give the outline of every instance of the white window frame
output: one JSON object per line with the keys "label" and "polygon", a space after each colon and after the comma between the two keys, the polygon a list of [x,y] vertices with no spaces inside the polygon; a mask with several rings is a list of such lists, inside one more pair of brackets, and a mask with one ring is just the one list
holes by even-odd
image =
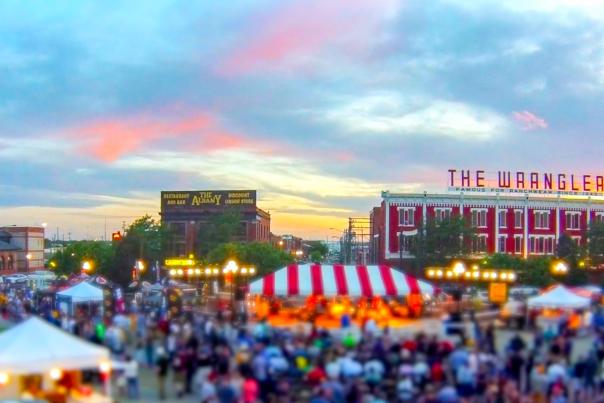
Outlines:
{"label": "white window frame", "polygon": [[[508,253],[507,248],[507,235],[499,235],[498,238],[498,252],[501,253]],[[503,248],[501,248],[501,242],[503,239]]]}
{"label": "white window frame", "polygon": [[[550,229],[550,213],[552,213],[548,210],[535,210],[533,211],[534,221],[534,228],[537,229],[542,230],[546,230]],[[545,215],[547,215],[547,219],[543,219]]]}
{"label": "white window frame", "polygon": [[582,237],[580,236],[571,236],[571,238],[575,243],[578,246],[580,246],[580,241],[581,243]]}
{"label": "white window frame", "polygon": [[528,241],[529,249],[529,254],[536,255],[551,255],[555,254],[555,248],[556,248],[554,235],[529,235],[529,243]]}
{"label": "white window frame", "polygon": [[[399,226],[411,227],[415,226],[415,214],[416,208],[414,207],[400,207],[398,208],[399,218]],[[407,216],[407,220],[405,220],[405,213]]]}
{"label": "white window frame", "polygon": [[[507,220],[508,210],[506,209],[499,209],[497,213],[498,214],[498,218],[499,228],[506,229],[507,227]],[[502,219],[503,217],[503,221]]]}
{"label": "white window frame", "polygon": [[[517,229],[522,229],[524,224],[524,219],[523,214],[524,216],[524,210],[520,209],[515,209],[514,212],[514,228]],[[520,214],[519,225],[517,225],[517,214]]]}
{"label": "white window frame", "polygon": [[[471,223],[473,227],[478,228],[487,228],[488,214],[488,209],[486,208],[472,208],[471,211]],[[481,218],[484,218],[484,222],[482,224],[481,222]]]}
{"label": "white window frame", "polygon": [[517,254],[522,254],[524,245],[523,244],[523,235],[514,235],[514,253]]}
{"label": "white window frame", "polygon": [[567,230],[579,230],[581,226],[581,212],[573,211],[566,211],[565,214],[565,226]]}
{"label": "white window frame", "polygon": [[[474,240],[473,239],[472,252],[475,255],[480,255],[488,253],[488,234],[477,234]],[[484,250],[480,250],[482,245],[484,245]]]}
{"label": "white window frame", "polygon": [[603,223],[604,221],[604,212],[596,212],[595,215],[595,222],[598,223]]}
{"label": "white window frame", "polygon": [[[411,238],[413,238],[417,235],[404,235],[404,233],[401,237],[401,232],[397,233],[397,234],[399,242],[399,248],[398,252],[400,253],[402,247],[402,253],[405,257],[405,255],[410,255],[410,252]],[[400,243],[401,239],[402,238],[402,243],[401,241]]]}
{"label": "white window frame", "polygon": [[441,222],[445,219],[450,219],[452,216],[452,208],[448,207],[438,207],[434,209],[434,217],[437,222]]}

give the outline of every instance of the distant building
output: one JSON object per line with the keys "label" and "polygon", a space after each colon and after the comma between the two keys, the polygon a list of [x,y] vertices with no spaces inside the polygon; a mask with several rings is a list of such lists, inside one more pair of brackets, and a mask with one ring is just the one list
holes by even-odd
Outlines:
{"label": "distant building", "polygon": [[592,222],[604,222],[604,202],[600,200],[552,197],[524,196],[445,194],[418,194],[382,192],[382,205],[372,211],[373,223],[371,232],[374,240],[373,248],[377,253],[379,263],[396,264],[402,259],[413,258],[410,248],[423,220],[439,220],[462,216],[476,231],[476,236],[471,245],[472,255],[478,257],[488,254],[500,253],[523,257],[554,255],[559,238],[564,234],[569,235],[580,248],[587,245],[587,232]]}
{"label": "distant building", "polygon": [[212,218],[224,213],[235,212],[241,214],[241,226],[236,241],[243,242],[270,242],[270,214],[256,206],[256,190],[206,190],[202,191],[161,191],[161,222],[166,225],[173,235],[172,243],[166,253],[170,256],[184,256],[197,253],[200,245],[198,241],[199,235]]}
{"label": "distant building", "polygon": [[31,272],[44,269],[44,227],[25,227],[9,226],[7,227],[0,227],[0,275],[11,274],[19,272],[24,273]]}
{"label": "distant building", "polygon": [[303,242],[302,238],[291,235],[279,235],[281,236],[271,234],[271,243],[273,246],[293,255],[295,255],[296,251],[303,250]]}

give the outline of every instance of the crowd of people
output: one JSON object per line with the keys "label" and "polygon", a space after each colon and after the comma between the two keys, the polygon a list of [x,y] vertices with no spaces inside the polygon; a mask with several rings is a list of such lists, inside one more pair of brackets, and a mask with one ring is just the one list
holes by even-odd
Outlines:
{"label": "crowd of people", "polygon": [[574,339],[571,329],[562,328],[557,337],[550,339],[535,333],[530,340],[516,334],[501,351],[496,351],[495,329],[491,325],[466,337],[445,337],[427,334],[404,335],[394,330],[381,329],[369,323],[361,330],[346,327],[330,331],[313,328],[308,332],[298,328],[275,328],[263,320],[236,324],[201,309],[178,313],[164,309],[133,309],[130,313],[109,316],[89,311],[78,311],[72,316],[57,312],[48,301],[43,299],[34,304],[26,291],[4,304],[3,316],[16,321],[31,313],[36,313],[72,333],[109,348],[114,356],[114,382],[118,398],[141,399],[140,379],[142,372],[154,374],[157,399],[187,398],[191,401],[227,403],[279,402],[347,403],[412,402],[550,402],[597,401],[604,390],[604,336],[592,329],[595,340],[588,355],[573,354]]}

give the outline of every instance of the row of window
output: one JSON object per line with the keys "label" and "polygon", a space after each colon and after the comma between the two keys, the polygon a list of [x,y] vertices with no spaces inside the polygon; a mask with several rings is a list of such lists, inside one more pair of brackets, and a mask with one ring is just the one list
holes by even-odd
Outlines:
{"label": "row of window", "polygon": [[13,258],[9,256],[10,257],[1,256],[0,259],[0,271],[7,270],[12,270],[14,269],[13,265],[14,266],[13,262],[14,262]]}
{"label": "row of window", "polygon": [[[551,255],[555,253],[555,237],[551,236],[529,236],[528,249],[528,254],[538,254]],[[513,250],[508,249],[507,236],[499,236],[498,241],[498,253],[506,253],[523,254],[523,236],[514,236]],[[471,246],[471,252],[476,254],[487,253],[488,251],[487,243],[488,235],[479,235],[473,238]],[[401,245],[403,253],[408,254],[410,250],[411,246],[414,241],[414,236],[403,236]],[[580,243],[580,237],[573,237],[576,243]]]}
{"label": "row of window", "polygon": [[[487,209],[471,209],[471,225],[478,228],[487,228]],[[534,211],[534,225],[535,229],[550,229],[550,211]],[[415,208],[401,208],[399,211],[399,225],[404,226],[415,226]],[[565,217],[566,224],[565,228],[571,230],[579,230],[581,227],[581,212],[566,212]],[[438,221],[449,220],[452,215],[452,208],[434,208],[434,219]],[[524,228],[523,217],[523,210],[514,210],[514,221],[513,226],[516,230]],[[507,210],[500,210],[498,213],[498,220],[499,228],[508,228],[508,215]],[[597,213],[595,219],[598,224],[604,222],[604,213]]]}

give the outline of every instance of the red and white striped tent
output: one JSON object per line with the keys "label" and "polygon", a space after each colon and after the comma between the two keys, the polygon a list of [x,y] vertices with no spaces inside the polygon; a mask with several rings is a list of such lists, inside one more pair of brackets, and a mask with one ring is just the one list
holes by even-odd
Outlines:
{"label": "red and white striped tent", "polygon": [[436,288],[425,282],[386,266],[356,266],[334,265],[306,264],[302,265],[292,264],[253,282],[249,286],[249,292],[254,295],[275,296],[307,296],[311,295],[334,296],[366,297],[383,296],[404,296],[412,294],[435,295]]}

